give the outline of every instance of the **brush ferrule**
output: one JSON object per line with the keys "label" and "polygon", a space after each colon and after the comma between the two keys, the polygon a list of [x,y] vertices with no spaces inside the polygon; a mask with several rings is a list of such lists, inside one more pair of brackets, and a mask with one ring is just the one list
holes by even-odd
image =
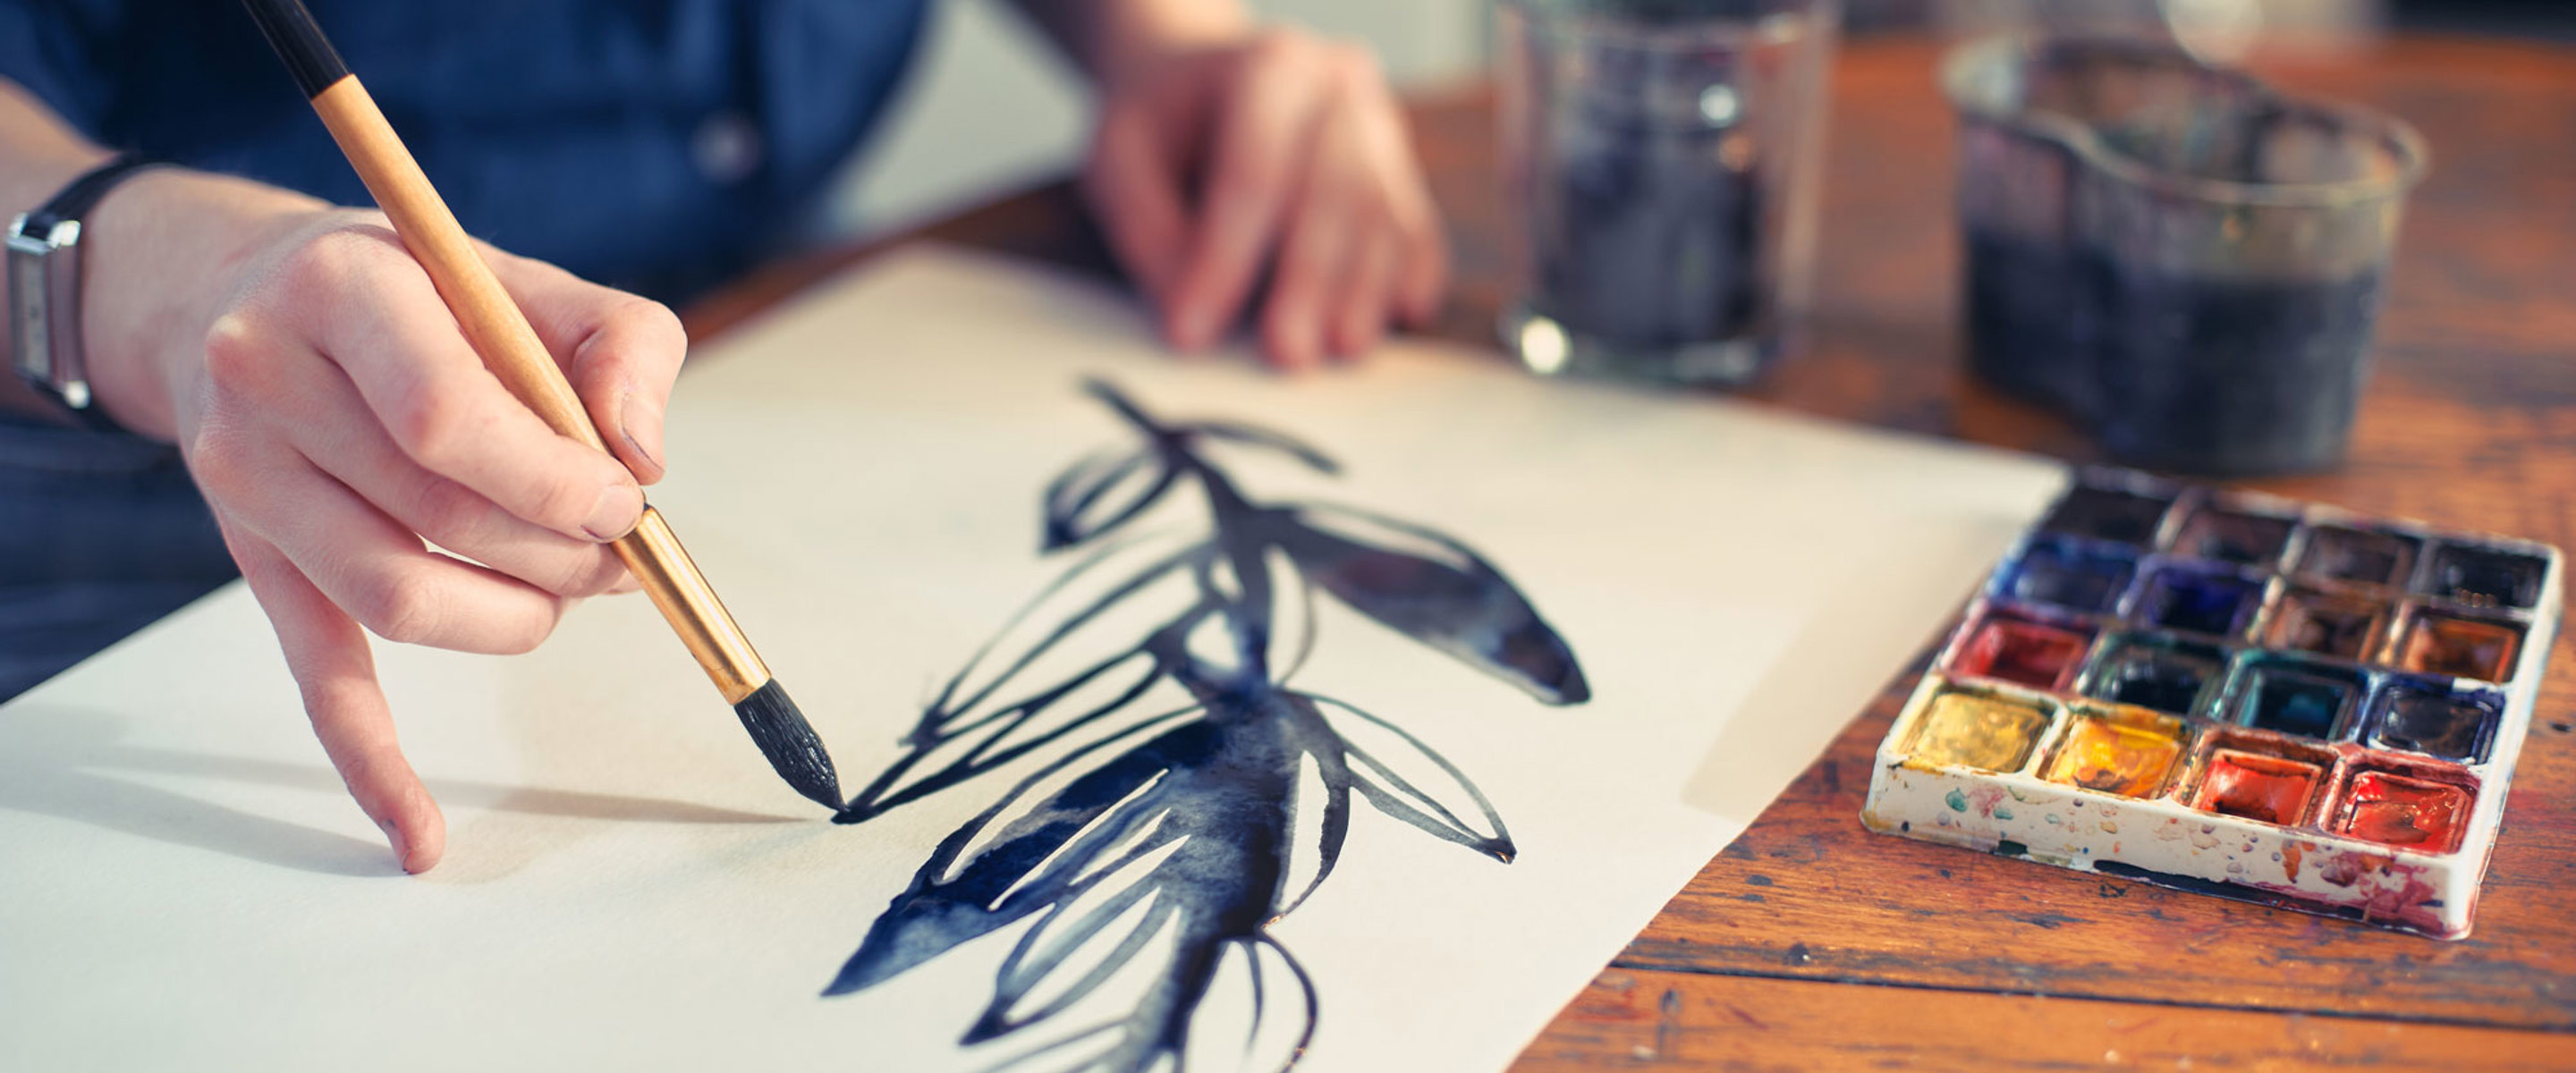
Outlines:
{"label": "brush ferrule", "polygon": [[634,531],[611,545],[729,704],[738,704],[771,680],[772,675],[658,512],[647,506]]}

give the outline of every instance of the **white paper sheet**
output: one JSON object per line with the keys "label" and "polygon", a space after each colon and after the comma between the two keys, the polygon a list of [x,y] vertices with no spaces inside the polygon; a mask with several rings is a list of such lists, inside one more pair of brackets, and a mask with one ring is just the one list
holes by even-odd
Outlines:
{"label": "white paper sheet", "polygon": [[[1317,653],[1298,681],[1398,722],[1470,775],[1508,823],[1520,856],[1506,866],[1357,807],[1337,872],[1273,932],[1314,977],[1321,1014],[1301,1070],[1499,1070],[1686,880],[1759,812],[1912,653],[2062,479],[2039,460],[1831,426],[1707,398],[1672,399],[1523,377],[1487,355],[1400,344],[1357,368],[1283,379],[1234,360],[1182,362],[1160,353],[1123,297],[1024,267],[933,250],[892,257],[699,353],[670,414],[671,477],[654,496],[856,784],[886,762],[936,686],[1063,565],[1037,556],[1039,489],[1074,458],[1129,435],[1075,384],[1102,373],[1162,417],[1248,420],[1298,435],[1341,459],[1343,480],[1247,463],[1243,483],[1270,496],[1321,495],[1435,526],[1474,545],[1515,581],[1580,654],[1595,698],[1555,709],[1334,605],[1319,612]],[[640,597],[588,603],[534,656],[495,659],[378,645],[407,749],[450,816],[448,859],[426,877],[402,878],[312,741],[264,618],[236,584],[0,709],[0,1069],[966,1069],[991,1064],[1037,1039],[959,1050],[1017,927],[856,996],[818,995],[937,842],[1010,785],[994,775],[858,826],[833,826],[771,776],[724,707]],[[1194,1029],[1202,1039],[1243,1040],[1248,1008],[1231,991],[1202,1003]]]}

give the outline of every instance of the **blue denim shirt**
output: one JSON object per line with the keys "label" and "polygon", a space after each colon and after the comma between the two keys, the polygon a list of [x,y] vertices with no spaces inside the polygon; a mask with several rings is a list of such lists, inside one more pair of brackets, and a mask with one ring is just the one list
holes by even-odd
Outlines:
{"label": "blue denim shirt", "polygon": [[[741,271],[803,221],[901,80],[928,0],[307,0],[308,5],[469,231],[511,251],[551,261],[588,278],[676,303]],[[98,143],[298,189],[344,204],[368,204],[366,193],[239,4],[221,0],[0,0],[0,74],[26,88]],[[93,434],[41,429],[0,416],[0,699],[14,694],[232,576],[230,566],[196,493],[170,451]],[[33,206],[0,206],[1,218]]]}

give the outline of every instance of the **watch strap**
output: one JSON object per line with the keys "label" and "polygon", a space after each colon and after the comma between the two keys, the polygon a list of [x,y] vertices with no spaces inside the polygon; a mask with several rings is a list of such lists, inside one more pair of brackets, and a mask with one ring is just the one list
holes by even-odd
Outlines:
{"label": "watch strap", "polygon": [[[44,204],[22,216],[14,234],[50,243],[61,224],[78,222],[120,183],[138,172],[163,163],[153,157],[125,152],[77,176]],[[28,371],[23,378],[80,425],[104,433],[127,434],[91,396],[68,398],[62,385]],[[68,301],[46,303],[67,317],[78,318],[80,281],[70,278]],[[54,325],[45,336],[63,345],[78,346],[78,325]],[[79,256],[69,248],[79,246],[77,229],[65,239],[55,256]],[[56,357],[46,354],[44,368],[53,368]],[[24,355],[18,363],[22,371],[30,368]],[[12,271],[22,267],[13,255]],[[76,276],[80,267],[76,261],[70,267]],[[84,374],[79,385],[86,391],[87,381]],[[73,368],[86,367],[85,360]]]}
{"label": "watch strap", "polygon": [[23,231],[32,235],[48,232],[61,222],[80,219],[93,208],[121,181],[138,171],[162,163],[153,157],[125,152],[77,177],[43,205],[28,213]]}

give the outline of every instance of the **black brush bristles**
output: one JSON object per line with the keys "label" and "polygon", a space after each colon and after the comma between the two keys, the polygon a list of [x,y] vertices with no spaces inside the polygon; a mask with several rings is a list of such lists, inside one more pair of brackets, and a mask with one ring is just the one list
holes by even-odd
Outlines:
{"label": "black brush bristles", "polygon": [[739,719],[778,774],[801,795],[837,812],[844,807],[834,765],[820,740],[795,703],[773,678],[733,707]]}

